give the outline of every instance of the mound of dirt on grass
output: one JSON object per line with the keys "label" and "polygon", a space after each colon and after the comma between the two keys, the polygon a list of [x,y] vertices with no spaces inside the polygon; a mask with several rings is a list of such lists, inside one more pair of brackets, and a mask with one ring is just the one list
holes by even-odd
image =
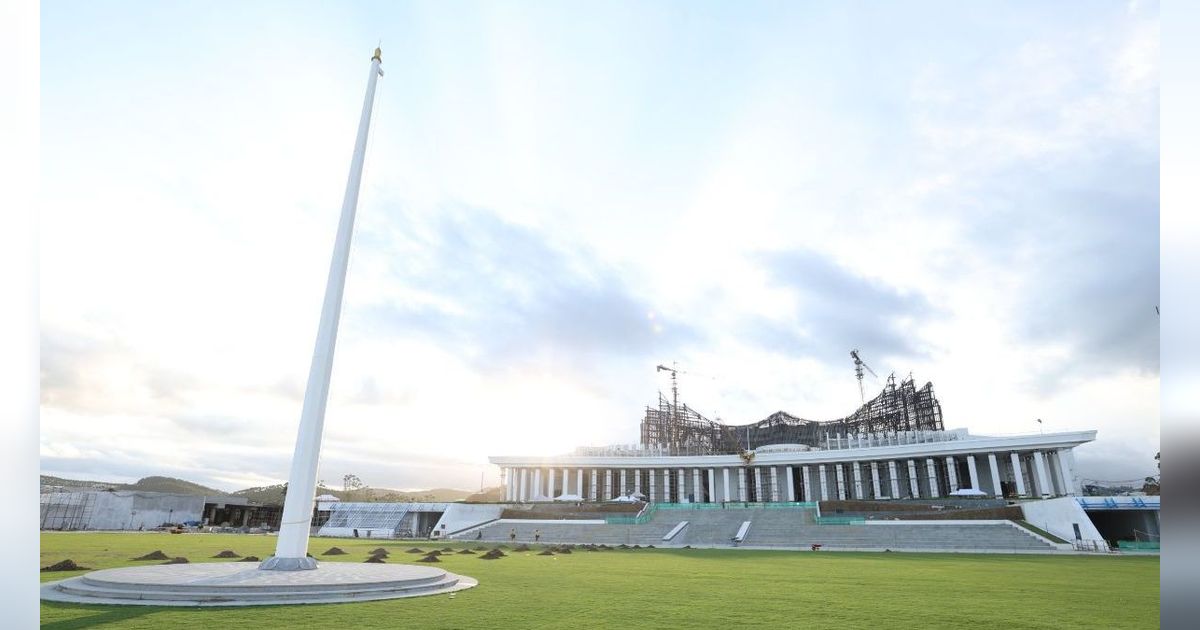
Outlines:
{"label": "mound of dirt on grass", "polygon": [[482,546],[479,546],[473,549],[477,552],[482,551],[487,551],[487,548]]}
{"label": "mound of dirt on grass", "polygon": [[386,562],[384,558],[380,556],[370,556],[363,562],[368,563],[384,563]]}
{"label": "mound of dirt on grass", "polygon": [[653,549],[656,547],[653,545],[647,545],[646,548],[649,549]]}
{"label": "mound of dirt on grass", "polygon": [[185,557],[175,557],[161,564],[184,564],[189,563],[189,560]]}
{"label": "mound of dirt on grass", "polygon": [[475,552],[469,549],[463,549],[459,551],[458,550],[457,554],[462,555],[475,555]]}
{"label": "mound of dirt on grass", "polygon": [[689,545],[687,545],[682,548],[684,549],[691,549],[693,548]]}
{"label": "mound of dirt on grass", "polygon": [[347,552],[336,546],[329,549],[322,553],[322,555],[328,556],[343,555],[347,555]]}
{"label": "mound of dirt on grass", "polygon": [[585,546],[584,548],[585,550],[591,552],[595,552],[599,550],[593,545],[591,546]]}
{"label": "mound of dirt on grass", "polygon": [[160,550],[156,550],[141,557],[133,558],[133,560],[166,560],[170,558]]}
{"label": "mound of dirt on grass", "polygon": [[259,562],[260,558],[256,556],[250,555],[252,556],[247,556],[240,559],[239,562]]}
{"label": "mound of dirt on grass", "polygon": [[369,552],[370,555],[379,555],[388,556],[389,552],[386,548],[379,547]]}
{"label": "mound of dirt on grass", "polygon": [[479,556],[480,559],[487,560],[492,560],[507,556],[503,552],[497,549],[493,549]]}
{"label": "mound of dirt on grass", "polygon": [[569,548],[560,548],[555,550],[556,553],[561,554],[571,554],[573,553],[571,549]]}
{"label": "mound of dirt on grass", "polygon": [[422,550],[414,547],[415,548],[410,548],[406,550],[406,553],[418,554],[422,554],[427,553]]}
{"label": "mound of dirt on grass", "polygon": [[639,549],[641,548],[640,545],[639,545],[636,544],[631,547],[634,549]]}
{"label": "mound of dirt on grass", "polygon": [[516,551],[528,551],[531,549],[527,546],[529,545],[527,545],[523,544],[519,545],[512,550]]}
{"label": "mound of dirt on grass", "polygon": [[417,562],[423,562],[436,563],[441,562],[438,555],[430,554],[425,556],[417,560]]}
{"label": "mound of dirt on grass", "polygon": [[549,549],[545,549],[537,554],[537,555],[544,556],[551,556],[555,555],[554,552]]}
{"label": "mound of dirt on grass", "polygon": [[622,544],[617,547],[620,549],[624,549],[622,550],[629,549],[631,548],[629,546],[625,544]]}
{"label": "mound of dirt on grass", "polygon": [[82,570],[90,570],[90,568],[77,565],[72,559],[67,559],[46,567],[41,568],[41,572],[73,571]]}
{"label": "mound of dirt on grass", "polygon": [[455,548],[446,546],[448,547],[446,547],[442,548],[442,551],[446,553],[452,553],[456,551]]}
{"label": "mound of dirt on grass", "polygon": [[213,556],[213,558],[239,558],[242,556],[231,550],[224,550]]}

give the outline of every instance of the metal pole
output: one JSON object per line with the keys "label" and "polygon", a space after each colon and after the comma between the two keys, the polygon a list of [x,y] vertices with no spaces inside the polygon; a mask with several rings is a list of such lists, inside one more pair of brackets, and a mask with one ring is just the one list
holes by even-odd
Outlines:
{"label": "metal pole", "polygon": [[306,389],[275,554],[264,561],[259,568],[273,570],[317,569],[317,561],[307,556],[308,544],[324,420],[351,241],[377,79],[381,75],[381,51],[377,48],[371,62],[371,67],[329,272],[312,362]]}

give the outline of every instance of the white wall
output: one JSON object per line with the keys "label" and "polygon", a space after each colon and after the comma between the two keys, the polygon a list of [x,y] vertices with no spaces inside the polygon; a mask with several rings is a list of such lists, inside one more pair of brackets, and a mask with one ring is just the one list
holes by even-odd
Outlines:
{"label": "white wall", "polygon": [[1073,524],[1079,524],[1082,540],[1103,543],[1104,539],[1095,527],[1086,513],[1074,497],[1061,497],[1052,499],[1028,501],[1020,504],[1024,512],[1026,521],[1055,535],[1072,543],[1075,539]]}
{"label": "white wall", "polygon": [[491,520],[498,519],[505,506],[493,504],[449,504],[434,527],[434,531],[443,531],[448,534]]}

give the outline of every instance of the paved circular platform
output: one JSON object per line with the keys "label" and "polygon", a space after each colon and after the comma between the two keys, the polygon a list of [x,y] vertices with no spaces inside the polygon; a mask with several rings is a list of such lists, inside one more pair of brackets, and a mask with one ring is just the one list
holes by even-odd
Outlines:
{"label": "paved circular platform", "polygon": [[399,564],[350,563],[326,562],[314,570],[288,571],[263,571],[255,564],[229,562],[142,566],[93,571],[78,577],[43,584],[41,590],[42,600],[81,603],[174,606],[231,606],[330,603],[387,599],[448,593],[476,586],[477,580],[436,568]]}

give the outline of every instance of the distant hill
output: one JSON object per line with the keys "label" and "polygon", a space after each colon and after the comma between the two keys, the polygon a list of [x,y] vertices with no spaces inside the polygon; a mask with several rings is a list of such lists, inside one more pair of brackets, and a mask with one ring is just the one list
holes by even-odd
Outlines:
{"label": "distant hill", "polygon": [[124,485],[125,490],[135,490],[193,495],[227,495],[227,492],[205,486],[181,479],[158,476],[153,476],[141,479],[133,484]]}
{"label": "distant hill", "polygon": [[114,482],[105,482],[85,480],[78,480],[62,478],[48,475],[40,475],[40,484],[43,488],[50,487],[58,487],[68,489],[100,489],[117,488],[125,484]]}
{"label": "distant hill", "polygon": [[[335,496],[344,501],[371,502],[451,502],[460,501],[468,497],[471,493],[467,491],[443,488],[414,491],[401,491],[383,488],[365,488],[348,491],[321,486],[316,491],[317,495],[327,494]],[[236,496],[245,497],[253,501],[270,504],[280,504],[284,496],[284,484],[250,488],[231,493]]]}
{"label": "distant hill", "polygon": [[[85,480],[75,480],[42,475],[41,482],[42,487],[56,486],[72,489],[106,490],[110,488],[116,490],[134,490],[208,496],[240,496],[259,503],[281,505],[284,497],[284,484],[248,488],[230,493],[177,478],[157,476],[147,477],[131,484]],[[317,494],[331,494],[344,501],[377,502],[452,502],[464,500],[473,493],[467,491],[443,488],[413,491],[401,491],[382,488],[365,488],[348,491],[321,486],[317,490]]]}
{"label": "distant hill", "polygon": [[178,494],[211,496],[218,495],[227,495],[228,493],[188,481],[171,477],[155,476],[143,478],[131,484],[86,480],[75,480],[55,477],[47,475],[41,475],[40,482],[42,486],[60,486],[66,488],[81,489],[108,489],[133,491],[161,492]]}
{"label": "distant hill", "polygon": [[504,501],[503,486],[486,488],[480,492],[472,494],[464,499],[468,502],[500,502]]}

